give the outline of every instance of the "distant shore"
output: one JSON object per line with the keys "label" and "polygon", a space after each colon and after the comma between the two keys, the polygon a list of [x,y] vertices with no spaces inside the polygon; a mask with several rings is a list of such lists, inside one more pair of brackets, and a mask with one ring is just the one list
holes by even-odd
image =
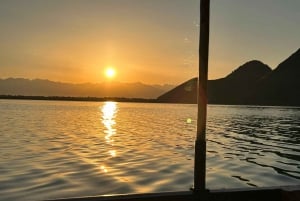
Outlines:
{"label": "distant shore", "polygon": [[44,100],[63,101],[85,101],[98,102],[96,101],[102,102],[107,101],[126,102],[132,102],[151,103],[157,103],[159,102],[155,99],[134,98],[116,97],[82,97],[56,96],[33,96],[15,95],[0,95],[0,99],[4,99],[31,100]]}
{"label": "distant shore", "polygon": [[[177,102],[167,102],[161,101],[157,99],[134,98],[116,97],[81,97],[61,96],[34,96],[14,95],[0,95],[0,101],[1,99],[22,100],[39,100],[60,101],[76,101],[97,102],[103,102],[108,101],[123,102],[144,103],[154,103],[175,104],[198,104],[196,103],[191,103],[181,102],[183,103]],[[258,106],[275,107],[279,106],[292,107],[300,107],[300,105],[293,105],[281,104],[275,105],[255,104],[239,104],[219,103],[209,103],[207,104],[214,105],[241,105]]]}

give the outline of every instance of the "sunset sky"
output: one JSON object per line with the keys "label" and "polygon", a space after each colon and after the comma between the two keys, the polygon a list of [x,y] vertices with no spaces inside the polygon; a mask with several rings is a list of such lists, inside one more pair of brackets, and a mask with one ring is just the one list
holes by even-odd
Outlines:
{"label": "sunset sky", "polygon": [[[149,84],[178,84],[191,78],[197,76],[198,58],[199,0],[0,0],[0,78],[20,77],[33,79],[38,78],[64,82],[80,83],[85,82],[99,83],[111,79],[120,82],[141,82]],[[300,48],[300,0],[211,0],[211,34],[209,72],[209,80],[224,77],[240,65],[252,59],[259,59],[273,68],[295,51]],[[109,78],[105,76],[105,69],[109,67],[115,68],[115,76]]]}

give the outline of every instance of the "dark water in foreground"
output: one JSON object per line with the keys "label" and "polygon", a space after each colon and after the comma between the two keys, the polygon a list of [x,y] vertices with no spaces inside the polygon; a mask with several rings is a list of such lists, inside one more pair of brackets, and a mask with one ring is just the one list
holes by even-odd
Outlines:
{"label": "dark water in foreground", "polygon": [[[193,185],[193,152],[194,138],[196,131],[196,105],[128,103],[100,102],[26,101],[0,100],[0,200],[37,200],[54,198],[108,194],[178,191],[187,190]],[[300,108],[276,107],[216,106],[211,104],[208,108],[207,137],[207,185],[209,189],[292,185],[300,185]]]}

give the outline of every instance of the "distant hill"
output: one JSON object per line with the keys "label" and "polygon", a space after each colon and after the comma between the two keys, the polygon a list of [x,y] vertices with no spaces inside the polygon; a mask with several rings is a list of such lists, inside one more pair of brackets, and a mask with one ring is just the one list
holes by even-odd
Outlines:
{"label": "distant hill", "polygon": [[[239,67],[229,75],[223,78],[215,80],[208,80],[208,103],[219,104],[244,104],[267,105],[300,105],[300,95],[299,91],[300,87],[300,49],[291,56],[280,64],[273,72],[270,67],[260,61],[254,60],[246,63]],[[162,95],[156,99],[160,102],[183,103],[197,103],[197,78],[192,79],[187,81]]]}
{"label": "distant hill", "polygon": [[61,96],[84,97],[115,97],[138,98],[154,98],[170,89],[173,86],[169,85],[148,85],[141,83],[129,83],[109,82],[97,84],[88,83],[80,84],[76,84],[56,82],[51,81],[47,80],[36,79],[32,80],[20,78],[9,78],[7,79],[0,79],[0,95],[12,95],[35,96]]}
{"label": "distant hill", "polygon": [[193,78],[193,79],[187,81],[171,90],[164,94],[158,97],[157,99],[159,102],[172,103],[196,103],[197,101],[197,78]]}

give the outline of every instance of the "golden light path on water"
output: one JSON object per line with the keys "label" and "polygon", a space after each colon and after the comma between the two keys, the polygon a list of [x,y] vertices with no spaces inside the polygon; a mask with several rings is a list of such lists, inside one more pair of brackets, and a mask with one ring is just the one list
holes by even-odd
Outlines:
{"label": "golden light path on water", "polygon": [[[114,127],[116,123],[115,118],[115,116],[117,112],[117,103],[115,102],[105,102],[103,106],[101,107],[102,115],[102,122],[106,130],[104,130],[105,136],[105,141],[109,146],[110,144],[111,148],[108,152],[109,155],[113,157],[117,156],[116,155],[116,150],[114,150],[114,146],[113,141],[114,143],[113,137],[116,133],[116,129]],[[103,172],[108,172],[108,169],[103,165],[102,164],[101,168]]]}
{"label": "golden light path on water", "polygon": [[[102,102],[35,101],[7,100],[0,100],[0,134],[0,201],[7,201],[40,200],[73,197],[119,194],[182,191],[186,191],[192,186],[193,178],[194,139],[196,131],[196,105],[180,104],[165,104]],[[208,109],[207,130],[207,185],[209,189],[248,187],[264,187],[278,185],[286,185],[299,184],[299,145],[300,141],[299,128],[300,108],[281,107],[239,106],[209,105]]]}

